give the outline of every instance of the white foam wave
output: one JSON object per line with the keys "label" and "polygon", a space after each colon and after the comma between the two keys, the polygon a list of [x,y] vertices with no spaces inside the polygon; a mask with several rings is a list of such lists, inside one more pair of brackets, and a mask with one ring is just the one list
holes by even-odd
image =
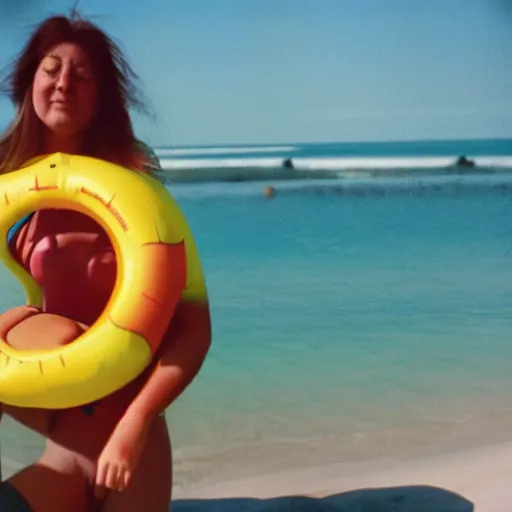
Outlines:
{"label": "white foam wave", "polygon": [[[362,169],[366,170],[407,169],[431,169],[447,167],[455,164],[457,157],[418,157],[408,158],[396,157],[376,158],[368,157],[364,158],[354,157],[349,158],[301,158],[293,159],[294,166],[298,169],[306,169],[313,170],[317,169],[332,170],[353,170]],[[483,157],[468,157],[468,159],[474,161],[476,166],[485,167],[512,167],[512,157],[507,157],[485,156]]]}
{"label": "white foam wave", "polygon": [[476,158],[476,162],[478,166],[485,167],[512,167],[512,156],[494,156],[490,157],[484,156],[486,157],[480,157]]}
{"label": "white foam wave", "polygon": [[161,164],[164,169],[188,169],[223,168],[248,168],[246,167],[273,168],[280,167],[282,163],[282,158],[245,158],[213,159],[175,159],[161,158],[160,160]]}
{"label": "white foam wave", "polygon": [[[294,168],[297,172],[302,170],[311,171],[352,171],[365,170],[369,171],[388,170],[440,169],[455,165],[457,157],[336,157],[300,158],[292,159]],[[168,170],[221,169],[237,169],[242,170],[250,168],[282,168],[283,158],[263,158],[259,157],[237,158],[214,158],[208,159],[180,158],[176,159],[162,157],[160,161],[163,168]],[[477,167],[512,168],[512,156],[482,156],[480,157],[467,157],[474,162]]]}
{"label": "white foam wave", "polygon": [[409,158],[397,158],[393,157],[387,158],[376,158],[368,157],[362,158],[358,157],[342,158],[323,158],[298,158],[293,160],[294,166],[298,169],[308,169],[313,170],[317,169],[336,170],[348,170],[363,169],[367,170],[388,169],[398,169],[402,168],[406,169],[421,168],[435,168],[446,167],[453,164],[455,159],[450,157],[431,157]]}
{"label": "white foam wave", "polygon": [[188,148],[156,149],[155,151],[157,155],[167,156],[196,155],[198,156],[203,155],[228,154],[264,153],[278,153],[296,151],[298,148],[294,146],[269,146],[253,147],[249,146],[247,147],[216,147],[194,148]]}

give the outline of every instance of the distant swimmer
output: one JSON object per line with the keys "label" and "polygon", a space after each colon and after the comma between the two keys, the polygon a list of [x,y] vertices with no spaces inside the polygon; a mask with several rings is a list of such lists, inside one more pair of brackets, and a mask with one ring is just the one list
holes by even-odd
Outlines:
{"label": "distant swimmer", "polygon": [[294,166],[291,158],[285,158],[287,159],[283,160],[282,165],[283,168],[292,169],[294,168]]}
{"label": "distant swimmer", "polygon": [[277,193],[277,191],[275,187],[271,186],[266,186],[264,190],[264,193],[265,197],[270,199],[274,197]]}
{"label": "distant swimmer", "polygon": [[465,156],[461,156],[457,159],[456,164],[456,166],[464,167],[468,167],[468,168],[476,166],[474,161],[469,159]]}

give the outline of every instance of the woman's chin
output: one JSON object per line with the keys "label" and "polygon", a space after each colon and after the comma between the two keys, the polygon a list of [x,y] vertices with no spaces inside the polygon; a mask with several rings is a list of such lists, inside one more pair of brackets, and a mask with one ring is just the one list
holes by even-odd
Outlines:
{"label": "woman's chin", "polygon": [[78,151],[78,147],[75,147],[77,142],[77,136],[80,132],[75,119],[63,112],[58,115],[54,115],[49,119],[42,120],[47,130],[46,144],[45,153],[64,152],[73,153]]}

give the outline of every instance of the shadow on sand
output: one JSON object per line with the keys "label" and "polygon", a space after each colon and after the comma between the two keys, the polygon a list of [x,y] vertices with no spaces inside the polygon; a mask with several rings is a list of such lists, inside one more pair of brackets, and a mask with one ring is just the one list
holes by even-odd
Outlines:
{"label": "shadow on sand", "polygon": [[346,512],[474,512],[474,505],[466,499],[452,492],[439,488],[427,486],[405,486],[388,488],[364,489],[337,494],[321,498],[314,498],[299,496],[280,497],[269,499],[239,498],[174,500],[171,508],[171,512]]}

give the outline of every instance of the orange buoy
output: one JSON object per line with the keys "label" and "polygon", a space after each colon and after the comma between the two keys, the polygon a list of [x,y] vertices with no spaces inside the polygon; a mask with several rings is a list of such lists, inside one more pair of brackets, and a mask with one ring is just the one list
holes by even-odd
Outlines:
{"label": "orange buoy", "polygon": [[264,190],[265,197],[270,198],[272,198],[276,195],[277,191],[274,186],[266,186]]}

